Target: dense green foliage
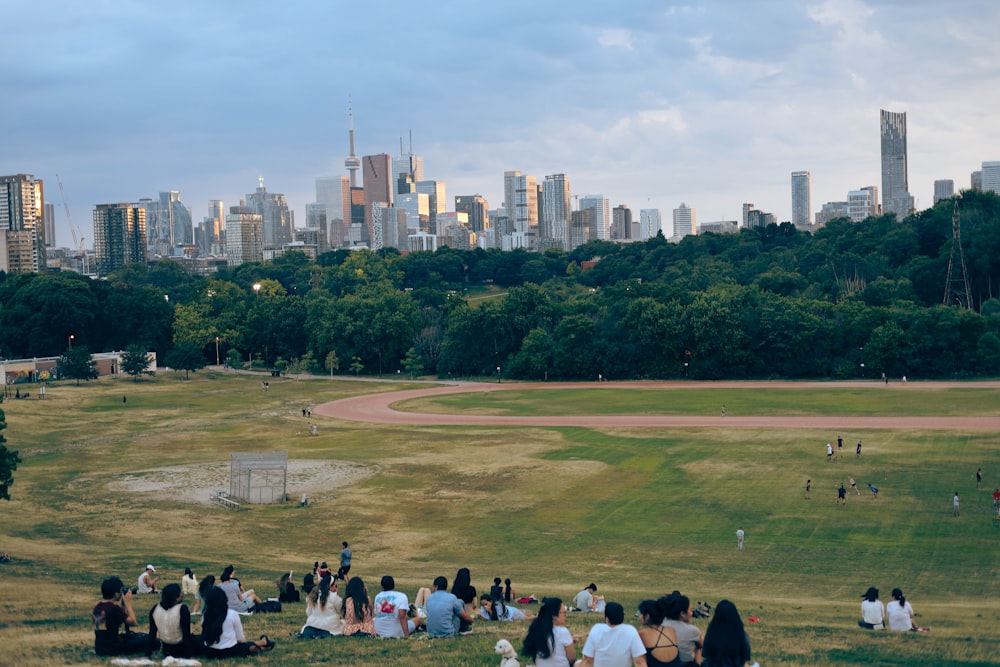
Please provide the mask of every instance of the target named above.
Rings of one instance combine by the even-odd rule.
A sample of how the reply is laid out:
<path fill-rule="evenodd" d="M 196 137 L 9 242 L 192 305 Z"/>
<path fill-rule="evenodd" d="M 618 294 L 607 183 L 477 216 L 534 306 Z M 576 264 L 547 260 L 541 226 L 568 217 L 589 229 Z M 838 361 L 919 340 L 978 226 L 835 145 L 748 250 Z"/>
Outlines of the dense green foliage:
<path fill-rule="evenodd" d="M 13 482 L 13 474 L 17 467 L 22 461 L 17 451 L 9 451 L 5 445 L 6 439 L 3 433 L 7 426 L 4 410 L 0 410 L 0 499 L 10 500 L 9 489 Z"/>
<path fill-rule="evenodd" d="M 311 263 L 301 253 L 290 253 L 272 262 L 241 265 L 209 278 L 191 276 L 168 259 L 148 269 L 131 265 L 104 283 L 70 275 L 16 275 L 0 281 L 0 357 L 57 355 L 70 334 L 93 349 L 121 349 L 137 343 L 165 358 L 174 346 L 184 344 L 200 349 L 205 360 L 215 360 L 217 337 L 222 356 L 320 373 L 329 371 L 331 352 L 344 373 L 435 373 L 442 376 L 497 376 L 527 379 L 723 378 L 900 376 L 927 377 L 997 376 L 1000 368 L 1000 198 L 991 193 L 964 192 L 959 200 L 969 297 L 947 277 L 961 278 L 961 260 L 952 254 L 952 198 L 898 223 L 892 215 L 857 223 L 837 219 L 811 235 L 786 224 L 726 235 L 706 234 L 671 244 L 661 237 L 633 245 L 593 241 L 569 253 L 552 250 L 542 253 L 441 249 L 435 252 L 334 251 Z"/>

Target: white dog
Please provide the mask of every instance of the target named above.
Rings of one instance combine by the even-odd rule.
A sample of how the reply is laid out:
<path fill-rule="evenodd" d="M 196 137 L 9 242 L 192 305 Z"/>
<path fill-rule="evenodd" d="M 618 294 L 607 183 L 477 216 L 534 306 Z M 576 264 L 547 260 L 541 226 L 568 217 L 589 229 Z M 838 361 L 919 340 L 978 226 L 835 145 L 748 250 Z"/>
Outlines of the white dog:
<path fill-rule="evenodd" d="M 511 643 L 505 639 L 500 639 L 495 646 L 495 653 L 502 656 L 500 667 L 521 667 L 516 653 Z"/>

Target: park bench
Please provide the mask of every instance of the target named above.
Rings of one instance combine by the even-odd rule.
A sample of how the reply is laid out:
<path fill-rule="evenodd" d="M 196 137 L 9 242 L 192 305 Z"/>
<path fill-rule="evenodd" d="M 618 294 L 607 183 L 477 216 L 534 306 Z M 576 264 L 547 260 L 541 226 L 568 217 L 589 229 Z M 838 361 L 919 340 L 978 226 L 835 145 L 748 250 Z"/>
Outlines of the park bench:
<path fill-rule="evenodd" d="M 211 502 L 220 505 L 229 509 L 239 510 L 241 506 L 240 503 L 231 499 L 227 491 L 220 489 L 212 493 L 210 497 Z"/>

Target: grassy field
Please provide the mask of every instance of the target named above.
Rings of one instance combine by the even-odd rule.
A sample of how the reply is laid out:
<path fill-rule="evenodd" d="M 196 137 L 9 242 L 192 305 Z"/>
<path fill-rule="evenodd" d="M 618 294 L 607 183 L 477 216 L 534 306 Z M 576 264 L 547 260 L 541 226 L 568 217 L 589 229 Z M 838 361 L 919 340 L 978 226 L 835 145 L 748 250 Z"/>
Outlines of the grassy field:
<path fill-rule="evenodd" d="M 51 386 L 45 400 L 5 401 L 8 445 L 23 456 L 9 503 L 0 504 L 0 551 L 10 551 L 15 561 L 0 565 L 0 665 L 107 664 L 93 656 L 89 616 L 103 577 L 115 573 L 131 583 L 151 561 L 166 582 L 178 581 L 186 565 L 202 576 L 234 563 L 246 584 L 272 596 L 277 573 L 291 569 L 299 576 L 317 559 L 336 560 L 342 539 L 353 543 L 356 573 L 375 591 L 381 574 L 392 574 L 411 598 L 418 587 L 467 565 L 481 591 L 497 576 L 512 578 L 519 593 L 569 598 L 592 580 L 607 597 L 629 606 L 676 588 L 696 600 L 732 599 L 744 615 L 762 619 L 749 627 L 756 659 L 763 665 L 1000 665 L 998 577 L 1000 530 L 992 519 L 991 492 L 1000 482 L 998 433 L 847 431 L 841 460 L 827 463 L 823 447 L 838 433 L 780 429 L 620 429 L 379 426 L 319 419 L 319 436 L 309 437 L 301 408 L 337 398 L 413 386 L 349 381 L 274 379 L 263 393 L 259 378 L 199 372 L 188 383 L 169 374 L 138 383 L 115 380 Z M 640 412 L 715 414 L 721 404 L 740 414 L 991 414 L 999 403 L 995 389 L 915 390 L 912 382 L 907 391 L 861 392 L 836 387 L 761 391 L 711 387 L 667 392 L 594 388 L 548 392 L 543 403 L 528 391 L 490 397 L 505 414 L 577 414 Z M 454 640 L 385 641 L 344 639 L 297 643 L 287 635 L 304 621 L 303 605 L 287 605 L 283 614 L 246 617 L 247 635 L 266 633 L 280 642 L 276 651 L 252 663 L 281 665 L 494 665 L 493 643 L 501 635 L 519 644 L 524 624 L 478 624 L 474 635 Z M 287 449 L 293 461 L 366 465 L 373 473 L 349 484 L 321 490 L 312 505 L 255 506 L 235 513 L 207 505 L 191 479 L 218 469 L 216 486 L 227 487 L 230 452 Z M 856 627 L 861 593 L 869 586 L 903 588 L 929 634 L 865 633 Z M 851 495 L 845 508 L 836 506 L 836 487 L 850 475 L 881 488 L 880 499 Z M 434 398 L 439 410 L 479 409 L 458 395 Z M 579 614 L 569 619 L 573 632 L 584 632 L 595 619 Z M 962 517 L 952 518 L 951 497 L 956 489 L 963 496 Z M 735 530 L 742 525 L 748 536 L 743 553 L 735 550 Z M 982 491 L 974 489 L 977 466 L 987 477 Z M 855 460 L 853 443 L 864 439 L 864 457 Z M 812 500 L 803 499 L 805 479 L 812 479 Z"/>

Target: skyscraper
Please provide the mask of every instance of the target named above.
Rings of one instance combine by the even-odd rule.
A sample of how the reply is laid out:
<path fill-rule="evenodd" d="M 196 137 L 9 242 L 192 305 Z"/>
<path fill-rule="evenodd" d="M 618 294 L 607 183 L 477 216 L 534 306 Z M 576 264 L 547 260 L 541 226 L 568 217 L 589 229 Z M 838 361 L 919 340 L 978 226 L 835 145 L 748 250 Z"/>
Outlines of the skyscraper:
<path fill-rule="evenodd" d="M 812 223 L 811 200 L 810 187 L 810 171 L 796 171 L 791 173 L 792 217 L 792 224 L 798 228 L 809 227 Z"/>
<path fill-rule="evenodd" d="M 410 183 L 415 184 L 419 181 L 424 180 L 423 171 L 423 158 L 412 153 L 412 132 L 410 138 L 410 146 L 408 154 L 403 152 L 402 137 L 400 141 L 400 156 L 392 159 L 391 169 L 392 171 L 392 184 L 393 194 L 398 194 L 413 191 L 409 189 L 404 190 L 400 188 L 400 179 Z"/>
<path fill-rule="evenodd" d="M 894 213 L 900 221 L 913 210 L 913 199 L 908 190 L 907 142 L 906 113 L 881 110 L 881 150 L 883 213 Z"/>
<path fill-rule="evenodd" d="M 136 263 L 145 265 L 147 257 L 146 220 L 146 208 L 138 204 L 120 203 L 98 205 L 93 212 L 94 236 L 94 246 L 97 263 L 97 274 L 104 277 L 128 264 Z"/>
<path fill-rule="evenodd" d="M 652 238 L 662 231 L 662 222 L 661 211 L 658 209 L 640 209 L 640 238 L 644 240 Z"/>
<path fill-rule="evenodd" d="M 611 236 L 612 240 L 628 240 L 633 238 L 632 231 L 632 212 L 626 205 L 621 204 L 612 209 L 612 215 Z"/>
<path fill-rule="evenodd" d="M 981 190 L 1000 194 L 1000 161 L 985 161 L 982 163 L 981 178 Z"/>
<path fill-rule="evenodd" d="M 56 248 L 55 220 L 55 205 L 46 201 L 44 204 L 44 215 L 45 245 L 46 248 Z"/>
<path fill-rule="evenodd" d="M 519 170 L 504 172 L 504 191 L 505 201 L 504 205 L 507 210 L 511 233 L 524 235 L 525 237 L 537 235 L 538 219 L 537 178 L 533 176 L 522 175 Z"/>
<path fill-rule="evenodd" d="M 294 226 L 294 213 L 288 208 L 286 195 L 268 192 L 263 183 L 263 177 L 258 177 L 258 188 L 253 193 L 246 195 L 246 205 L 262 216 L 263 234 L 262 240 L 264 248 L 279 248 L 283 245 L 292 242 Z"/>
<path fill-rule="evenodd" d="M 323 211 L 322 221 L 315 218 L 306 220 L 307 226 L 312 227 L 322 225 L 327 228 L 327 237 L 329 245 L 334 248 L 341 246 L 351 221 L 350 188 L 348 176 L 327 176 L 315 178 L 316 196 L 315 205 L 307 205 L 307 211 Z"/>
<path fill-rule="evenodd" d="M 0 176 L 0 233 L 5 235 L 6 257 L 0 260 L 10 272 L 41 272 L 47 267 L 44 216 L 44 194 L 43 181 L 30 174 L 17 174 L 10 176 Z"/>
<path fill-rule="evenodd" d="M 242 206 L 232 206 L 226 217 L 226 233 L 227 241 L 226 246 L 228 266 L 237 266 L 249 262 L 259 262 L 263 260 L 263 222 L 262 215 L 250 207 Z"/>
<path fill-rule="evenodd" d="M 578 207 L 580 211 L 589 210 L 593 210 L 593 216 L 590 221 L 590 239 L 610 240 L 611 213 L 608 199 L 602 195 L 591 195 L 581 196 L 578 203 Z"/>
<path fill-rule="evenodd" d="M 695 209 L 688 207 L 686 203 L 682 202 L 679 207 L 673 210 L 673 237 L 678 239 L 688 235 L 694 235 L 696 227 L 696 213 Z"/>
<path fill-rule="evenodd" d="M 954 196 L 954 181 L 950 179 L 934 180 L 934 204 L 938 203 L 940 200 L 949 198 Z"/>
<path fill-rule="evenodd" d="M 437 234 L 441 232 L 437 220 L 438 215 L 446 212 L 447 206 L 446 182 L 437 180 L 419 180 L 414 183 L 414 192 L 421 194 L 426 194 L 428 197 L 429 215 L 429 225 L 430 233 Z"/>
<path fill-rule="evenodd" d="M 572 210 L 571 189 L 571 180 L 564 174 L 555 174 L 544 177 L 542 216 L 539 225 L 539 237 L 555 241 L 559 247 L 565 250 L 569 250 L 569 227 Z"/>
<path fill-rule="evenodd" d="M 455 196 L 455 211 L 461 213 L 466 213 L 468 217 L 470 231 L 478 233 L 490 227 L 489 214 L 489 202 L 479 194 L 467 196 Z"/>

